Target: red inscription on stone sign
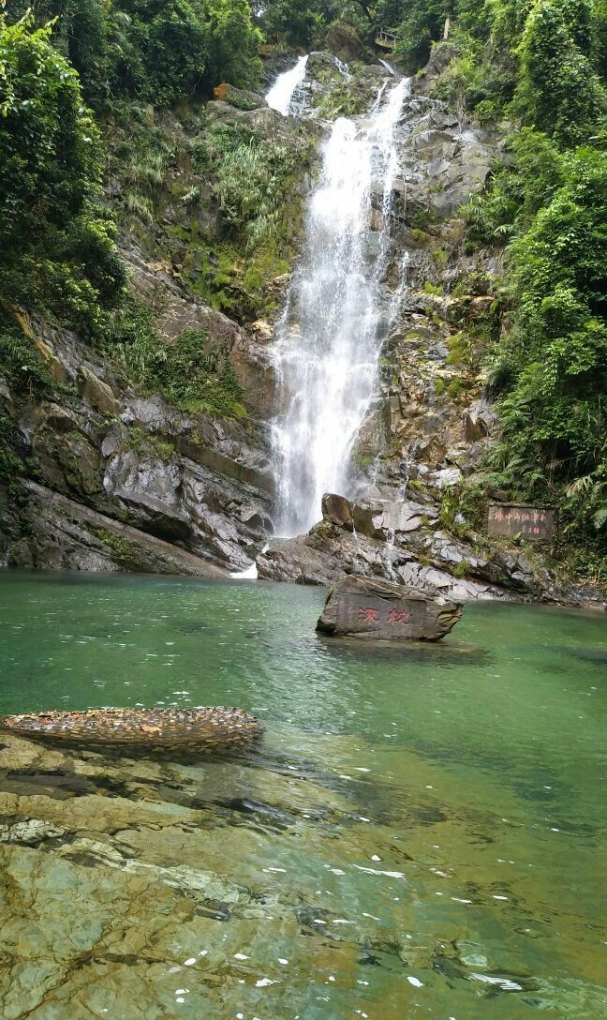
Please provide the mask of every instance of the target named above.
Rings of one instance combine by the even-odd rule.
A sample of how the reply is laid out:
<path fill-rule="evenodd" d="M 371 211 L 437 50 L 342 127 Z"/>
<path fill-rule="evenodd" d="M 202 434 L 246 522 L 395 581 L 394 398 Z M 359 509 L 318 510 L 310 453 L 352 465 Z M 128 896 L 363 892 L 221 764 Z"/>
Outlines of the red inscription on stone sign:
<path fill-rule="evenodd" d="M 405 609 L 401 610 L 393 609 L 388 612 L 387 618 L 389 622 L 398 623 L 407 623 L 410 619 L 411 614 L 409 610 Z"/>
<path fill-rule="evenodd" d="M 553 511 L 548 507 L 521 506 L 513 504 L 491 504 L 488 510 L 488 533 L 493 536 L 502 536 L 510 538 L 519 537 L 530 539 L 549 541 L 554 537 L 556 524 Z"/>
<path fill-rule="evenodd" d="M 377 609 L 370 607 L 368 608 L 360 608 L 358 614 L 360 620 L 367 622 L 375 622 L 379 619 L 379 614 Z"/>

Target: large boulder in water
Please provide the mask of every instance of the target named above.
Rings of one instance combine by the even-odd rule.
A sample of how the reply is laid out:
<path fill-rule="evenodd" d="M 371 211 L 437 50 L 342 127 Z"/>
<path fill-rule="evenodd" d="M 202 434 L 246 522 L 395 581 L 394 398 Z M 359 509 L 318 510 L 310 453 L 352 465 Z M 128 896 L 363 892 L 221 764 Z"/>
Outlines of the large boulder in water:
<path fill-rule="evenodd" d="M 146 753 L 169 752 L 215 752 L 238 746 L 261 735 L 265 727 L 256 717 L 242 709 L 218 707 L 147 709 L 110 708 L 81 711 L 53 711 L 9 716 L 0 720 L 0 728 L 30 739 L 95 749 L 111 749 L 128 753 L 141 750 Z"/>
<path fill-rule="evenodd" d="M 335 636 L 350 636 L 367 639 L 437 641 L 444 637 L 461 618 L 462 604 L 439 596 L 432 596 L 420 589 L 408 587 L 391 582 L 355 576 L 349 576 L 337 582 L 330 590 L 322 613 L 317 624 L 316 630 Z"/>

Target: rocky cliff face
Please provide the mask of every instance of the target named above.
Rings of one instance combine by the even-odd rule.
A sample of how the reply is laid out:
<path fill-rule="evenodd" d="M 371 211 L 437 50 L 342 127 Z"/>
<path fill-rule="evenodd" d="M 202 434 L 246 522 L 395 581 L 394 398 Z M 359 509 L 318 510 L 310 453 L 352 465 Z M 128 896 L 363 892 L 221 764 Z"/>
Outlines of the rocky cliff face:
<path fill-rule="evenodd" d="M 148 190 L 146 197 L 127 189 L 136 177 L 134 164 L 117 157 L 125 138 L 114 139 L 107 192 L 118 212 L 130 289 L 139 307 L 146 308 L 169 367 L 175 347 L 187 333 L 210 339 L 215 358 L 229 365 L 242 397 L 235 411 L 220 416 L 194 408 L 187 411 L 141 382 L 131 343 L 126 373 L 112 350 L 103 353 L 83 343 L 76 335 L 41 319 L 17 315 L 25 337 L 46 376 L 45 386 L 23 392 L 18 378 L 0 374 L 0 418 L 11 423 L 13 446 L 21 464 L 11 455 L 0 479 L 0 562 L 6 566 L 103 571 L 127 570 L 216 575 L 248 567 L 263 547 L 272 529 L 270 514 L 275 484 L 268 456 L 266 422 L 272 405 L 273 377 L 267 350 L 271 335 L 270 323 L 255 313 L 277 314 L 285 278 L 268 278 L 278 259 L 256 267 L 255 277 L 247 280 L 235 258 L 227 269 L 226 240 L 213 186 L 196 168 L 191 155 L 199 141 L 201 118 L 194 121 L 189 139 L 182 120 L 164 114 L 147 139 L 167 156 L 165 187 Z M 215 129 L 267 141 L 298 162 L 291 225 L 294 232 L 316 126 L 296 132 L 293 123 L 266 108 L 262 97 L 232 90 L 230 101 L 210 103 L 201 121 L 208 135 Z M 235 308 L 230 318 L 220 310 L 222 304 Z M 140 350 L 143 377 L 147 351 Z M 142 144 L 134 127 L 133 147 Z"/>
<path fill-rule="evenodd" d="M 394 259 L 384 282 L 388 293 L 402 285 L 402 253 L 408 252 L 400 316 L 382 350 L 382 388 L 363 425 L 353 455 L 360 474 L 360 497 L 353 502 L 328 493 L 322 507 L 322 521 L 307 535 L 287 542 L 275 540 L 258 560 L 260 576 L 309 583 L 329 583 L 348 573 L 380 576 L 462 598 L 482 598 L 536 596 L 551 589 L 552 580 L 538 557 L 492 543 L 459 509 L 459 485 L 474 472 L 486 451 L 496 417 L 484 394 L 485 380 L 478 367 L 489 342 L 500 334 L 500 313 L 493 287 L 501 266 L 495 252 L 465 253 L 464 223 L 457 213 L 468 197 L 482 189 L 494 161 L 502 158 L 500 136 L 470 128 L 428 94 L 433 73 L 431 67 L 405 102 L 399 128 L 399 154 L 402 176 L 395 184 Z M 341 88 L 341 100 L 351 111 L 363 105 L 361 80 Z M 377 231 L 385 229 L 379 192 L 370 225 Z M 333 86 L 332 103 L 339 110 L 340 86 Z M 316 58 L 326 76 L 329 62 Z M 312 105 L 319 87 L 310 86 Z M 328 105 L 326 91 L 320 107 Z M 372 68 L 364 76 L 371 81 Z"/>
<path fill-rule="evenodd" d="M 322 521 L 307 535 L 286 543 L 272 540 L 273 475 L 266 426 L 273 409 L 274 381 L 269 346 L 283 291 L 288 260 L 263 262 L 258 249 L 238 262 L 214 193 L 188 152 L 187 124 L 174 120 L 157 127 L 172 139 L 171 187 L 154 195 L 153 216 L 136 214 L 137 202 L 125 198 L 125 175 L 110 175 L 108 194 L 122 211 L 125 257 L 130 267 L 132 292 L 150 309 L 170 366 L 171 348 L 187 330 L 203 330 L 232 367 L 242 392 L 243 414 L 226 416 L 180 409 L 160 393 L 149 393 L 70 332 L 36 319 L 21 322 L 54 382 L 41 394 L 15 394 L 10 378 L 0 379 L 0 415 L 11 421 L 23 466 L 23 484 L 9 486 L 0 511 L 0 558 L 3 565 L 88 570 L 145 570 L 207 574 L 243 569 L 258 557 L 261 577 L 322 584 L 348 573 L 376 575 L 462 597 L 546 593 L 553 582 L 536 558 L 490 543 L 458 507 L 457 486 L 476 469 L 495 423 L 478 370 L 481 348 L 501 329 L 492 281 L 499 268 L 494 252 L 466 254 L 458 209 L 467 196 L 482 188 L 493 161 L 500 158 L 500 138 L 473 130 L 426 94 L 427 80 L 421 79 L 406 102 L 399 130 L 403 180 L 396 183 L 395 259 L 385 282 L 387 290 L 397 288 L 403 249 L 409 251 L 403 312 L 382 351 L 382 389 L 361 430 L 354 454 L 361 478 L 361 497 L 354 504 L 336 495 L 324 500 Z M 205 110 L 206 129 L 254 133 L 259 144 L 277 145 L 291 168 L 292 208 L 289 214 L 295 239 L 323 117 L 366 109 L 385 73 L 382 67 L 365 68 L 346 82 L 329 54 L 312 55 L 302 99 L 311 115 L 296 121 L 266 109 L 260 96 L 228 90 Z M 371 228 L 384 229 L 379 194 Z M 226 242 L 233 260 L 226 270 Z"/>
<path fill-rule="evenodd" d="M 260 424 L 213 421 L 207 414 L 187 415 L 170 406 L 161 396 L 138 397 L 123 389 L 103 365 L 89 359 L 74 336 L 35 322 L 31 332 L 62 379 L 61 388 L 44 400 L 15 409 L 21 452 L 31 476 L 13 500 L 11 513 L 4 515 L 0 544 L 4 565 L 89 570 L 143 570 L 207 574 L 220 573 L 217 564 L 239 569 L 261 550 L 270 521 L 272 481 Z M 202 308 L 200 314 L 217 316 L 217 328 L 226 330 L 225 342 L 233 345 L 235 361 L 241 358 L 241 336 L 235 325 Z M 242 370 L 254 372 L 256 363 L 250 354 Z M 194 314 L 199 310 L 190 305 L 183 311 Z"/>

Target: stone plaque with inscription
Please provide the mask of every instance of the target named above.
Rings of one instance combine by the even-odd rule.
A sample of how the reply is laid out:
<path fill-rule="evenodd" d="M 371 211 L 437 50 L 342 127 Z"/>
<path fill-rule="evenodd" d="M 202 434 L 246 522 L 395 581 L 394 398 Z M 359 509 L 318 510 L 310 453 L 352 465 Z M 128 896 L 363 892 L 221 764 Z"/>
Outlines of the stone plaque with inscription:
<path fill-rule="evenodd" d="M 330 589 L 323 612 L 317 623 L 317 630 L 335 636 L 352 636 L 372 639 L 437 641 L 449 632 L 461 616 L 461 604 L 438 596 L 432 596 L 421 590 L 385 581 L 354 576 L 350 576 L 338 582 Z"/>
<path fill-rule="evenodd" d="M 491 504 L 488 510 L 488 533 L 492 536 L 514 537 L 519 535 L 525 539 L 539 541 L 548 541 L 553 538 L 555 530 L 555 523 L 554 512 L 549 507 L 512 504 Z"/>

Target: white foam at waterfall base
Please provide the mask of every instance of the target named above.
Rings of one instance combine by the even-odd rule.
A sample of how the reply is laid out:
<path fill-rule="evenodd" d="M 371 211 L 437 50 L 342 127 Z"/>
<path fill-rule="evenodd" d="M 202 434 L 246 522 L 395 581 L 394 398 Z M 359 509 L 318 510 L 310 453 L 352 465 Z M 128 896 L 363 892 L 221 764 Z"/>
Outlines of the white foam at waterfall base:
<path fill-rule="evenodd" d="M 257 563 L 253 562 L 249 567 L 241 571 L 230 572 L 230 577 L 236 579 L 258 579 L 258 572 Z"/>
<path fill-rule="evenodd" d="M 278 76 L 274 84 L 268 92 L 265 98 L 268 106 L 278 111 L 284 116 L 288 115 L 294 92 L 304 79 L 308 55 L 299 58 L 294 67 Z"/>
<path fill-rule="evenodd" d="M 258 572 L 257 561 L 255 560 L 250 565 L 250 566 L 241 571 L 234 571 L 230 572 L 230 577 L 236 579 L 258 579 Z M 261 551 L 262 555 L 269 549 L 269 544 L 265 543 Z"/>
<path fill-rule="evenodd" d="M 278 405 L 284 410 L 271 422 L 278 493 L 276 532 L 287 537 L 305 532 L 320 518 L 322 493 L 329 491 L 349 496 L 351 488 L 350 455 L 352 446 L 378 386 L 378 354 L 395 310 L 394 299 L 381 285 L 390 255 L 389 223 L 394 182 L 399 170 L 395 132 L 410 83 L 404 78 L 388 92 L 384 83 L 369 116 L 337 120 L 323 148 L 322 175 L 308 205 L 303 254 L 290 286 L 273 353 L 280 392 Z"/>

